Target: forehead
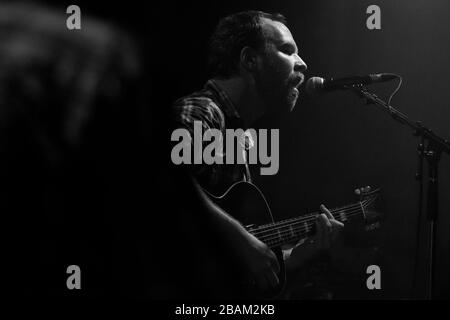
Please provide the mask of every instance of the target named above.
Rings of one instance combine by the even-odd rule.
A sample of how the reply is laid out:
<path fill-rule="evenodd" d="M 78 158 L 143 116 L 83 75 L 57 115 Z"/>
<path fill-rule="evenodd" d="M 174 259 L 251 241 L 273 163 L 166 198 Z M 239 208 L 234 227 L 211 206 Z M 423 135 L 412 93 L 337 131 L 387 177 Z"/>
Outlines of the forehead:
<path fill-rule="evenodd" d="M 262 29 L 265 35 L 267 40 L 276 44 L 277 45 L 285 43 L 289 43 L 296 44 L 291 33 L 287 26 L 280 22 L 272 20 L 266 18 L 262 18 L 261 21 L 262 25 Z"/>

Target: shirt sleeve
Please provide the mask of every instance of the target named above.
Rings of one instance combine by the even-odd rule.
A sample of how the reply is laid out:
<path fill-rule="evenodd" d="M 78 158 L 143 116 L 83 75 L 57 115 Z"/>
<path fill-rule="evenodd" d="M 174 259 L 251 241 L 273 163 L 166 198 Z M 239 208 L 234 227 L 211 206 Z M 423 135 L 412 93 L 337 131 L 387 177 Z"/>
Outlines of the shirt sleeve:
<path fill-rule="evenodd" d="M 201 122 L 202 134 L 210 129 L 218 129 L 222 134 L 219 143 L 223 146 L 223 137 L 225 125 L 224 115 L 220 109 L 211 99 L 204 97 L 200 97 L 198 98 L 179 99 L 173 106 L 172 113 L 172 117 L 174 128 L 182 128 L 188 130 L 190 137 L 189 146 L 192 151 L 191 157 L 193 160 L 194 154 L 193 140 L 194 138 L 194 128 L 195 122 Z M 193 164 L 192 163 L 185 166 L 189 172 L 193 174 L 200 182 L 204 181 L 207 186 L 214 177 L 218 166 L 202 164 Z M 210 142 L 203 142 L 203 147 Z"/>

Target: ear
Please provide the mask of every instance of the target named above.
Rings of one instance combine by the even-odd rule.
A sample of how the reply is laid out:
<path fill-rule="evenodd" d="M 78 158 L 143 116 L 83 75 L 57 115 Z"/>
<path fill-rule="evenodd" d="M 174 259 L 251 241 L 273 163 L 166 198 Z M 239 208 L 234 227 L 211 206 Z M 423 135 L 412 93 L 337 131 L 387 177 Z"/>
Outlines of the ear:
<path fill-rule="evenodd" d="M 242 49 L 240 53 L 240 65 L 245 71 L 250 72 L 254 71 L 256 67 L 257 63 L 257 55 L 256 50 L 248 46 L 247 46 L 243 48 Z"/>

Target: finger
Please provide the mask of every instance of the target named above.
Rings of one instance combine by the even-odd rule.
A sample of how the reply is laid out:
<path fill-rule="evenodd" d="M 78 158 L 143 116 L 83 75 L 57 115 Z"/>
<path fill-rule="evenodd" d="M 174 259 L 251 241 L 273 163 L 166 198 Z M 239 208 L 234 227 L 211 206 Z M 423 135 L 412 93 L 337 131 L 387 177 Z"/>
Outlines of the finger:
<path fill-rule="evenodd" d="M 327 231 L 330 229 L 331 223 L 327 216 L 323 213 L 318 216 L 318 221 L 317 221 L 322 228 L 322 231 L 326 232 Z"/>
<path fill-rule="evenodd" d="M 334 218 L 330 211 L 322 204 L 321 203 L 320 208 L 321 212 L 325 214 L 328 219 L 334 219 Z"/>
<path fill-rule="evenodd" d="M 332 241 L 334 242 L 340 233 L 343 228 L 344 228 L 344 224 L 336 220 L 332 220 L 334 221 L 331 221 L 332 227 L 333 225 L 332 232 Z"/>
<path fill-rule="evenodd" d="M 340 230 L 344 228 L 344 223 L 341 222 L 336 220 L 331 220 L 333 221 L 330 221 L 333 227 L 333 229 Z"/>
<path fill-rule="evenodd" d="M 324 221 L 327 233 L 330 234 L 331 234 L 331 233 L 333 226 L 331 221 L 335 221 L 331 219 L 327 219 L 329 218 L 325 216 L 325 220 Z"/>

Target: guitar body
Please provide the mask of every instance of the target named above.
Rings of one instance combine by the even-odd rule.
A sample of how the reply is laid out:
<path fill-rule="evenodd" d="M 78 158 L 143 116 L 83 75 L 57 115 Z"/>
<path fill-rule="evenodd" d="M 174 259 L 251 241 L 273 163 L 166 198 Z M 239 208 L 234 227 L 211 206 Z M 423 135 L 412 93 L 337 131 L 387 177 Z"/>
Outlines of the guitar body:
<path fill-rule="evenodd" d="M 252 226 L 258 226 L 274 222 L 272 214 L 267 202 L 261 191 L 253 184 L 246 182 L 239 182 L 232 185 L 223 195 L 217 196 L 210 194 L 211 199 L 248 229 L 251 229 Z M 281 292 L 284 287 L 286 279 L 285 270 L 285 266 L 282 252 L 280 248 L 271 248 L 277 256 L 280 267 L 280 271 L 278 275 L 279 281 L 279 285 L 264 293 L 258 291 L 248 283 L 248 279 L 236 279 L 238 284 L 242 284 L 239 289 L 240 296 L 237 298 L 257 298 L 261 299 L 270 298 L 274 298 Z"/>

